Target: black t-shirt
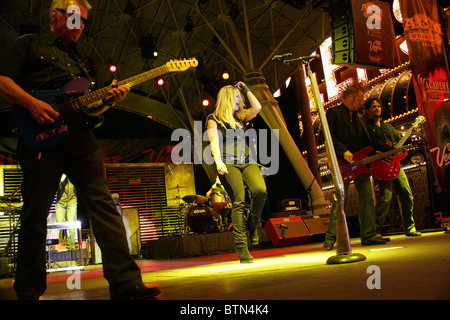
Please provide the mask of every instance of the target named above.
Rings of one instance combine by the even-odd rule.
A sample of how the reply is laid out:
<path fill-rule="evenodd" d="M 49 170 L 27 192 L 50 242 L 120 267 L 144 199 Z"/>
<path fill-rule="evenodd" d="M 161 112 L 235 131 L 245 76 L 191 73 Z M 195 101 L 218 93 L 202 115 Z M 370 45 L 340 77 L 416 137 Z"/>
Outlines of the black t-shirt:
<path fill-rule="evenodd" d="M 235 115 L 235 119 L 242 125 L 242 129 L 234 129 L 228 126 L 224 126 L 215 118 L 214 114 L 210 114 L 205 121 L 212 120 L 217 123 L 218 130 L 220 134 L 219 137 L 219 146 L 222 153 L 222 157 L 225 163 L 244 163 L 249 161 L 249 149 L 248 145 L 247 140 L 249 136 L 246 123 L 242 121 Z"/>
<path fill-rule="evenodd" d="M 58 37 L 50 30 L 41 34 L 30 34 L 19 37 L 9 49 L 0 64 L 0 74 L 11 78 L 23 89 L 28 92 L 39 90 L 55 90 L 60 89 L 66 85 L 70 80 L 81 77 L 87 78 L 91 72 L 78 53 L 76 44 L 74 44 L 66 51 Z M 91 129 L 80 129 L 74 131 L 60 144 L 56 148 L 63 152 L 71 154 L 82 154 L 94 151 L 98 148 L 96 139 Z"/>

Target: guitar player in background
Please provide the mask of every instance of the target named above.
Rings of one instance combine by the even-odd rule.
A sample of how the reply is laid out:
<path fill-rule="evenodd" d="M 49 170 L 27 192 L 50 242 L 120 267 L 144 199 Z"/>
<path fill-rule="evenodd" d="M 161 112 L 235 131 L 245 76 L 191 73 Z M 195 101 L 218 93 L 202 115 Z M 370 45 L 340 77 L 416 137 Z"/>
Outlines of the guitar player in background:
<path fill-rule="evenodd" d="M 364 128 L 358 113 L 362 107 L 364 100 L 364 92 L 360 86 L 356 84 L 351 84 L 346 87 L 342 93 L 342 104 L 327 110 L 326 116 L 335 150 L 337 156 L 343 158 L 350 163 L 353 161 L 353 153 L 358 151 L 371 144 L 368 134 Z M 361 210 L 360 215 L 360 236 L 362 245 L 381 245 L 386 243 L 387 239 L 380 238 L 377 234 L 375 224 L 375 209 L 372 186 L 369 174 L 360 174 L 354 180 L 355 187 L 359 197 L 359 202 Z M 331 250 L 336 240 L 337 218 L 335 212 L 337 208 L 337 201 L 334 201 L 330 213 L 330 220 L 325 238 L 324 247 L 325 250 Z M 349 183 L 344 183 L 344 193 L 348 194 Z"/>
<path fill-rule="evenodd" d="M 46 289 L 46 268 L 45 253 L 47 216 L 62 174 L 66 174 L 76 188 L 79 204 L 83 203 L 89 216 L 96 239 L 102 251 L 104 277 L 108 280 L 111 299 L 149 299 L 161 293 L 158 288 L 145 286 L 142 281 L 140 269 L 130 255 L 122 219 L 111 196 L 105 177 L 102 154 L 91 128 L 84 128 L 76 131 L 72 131 L 64 141 L 50 150 L 43 151 L 30 149 L 19 137 L 17 153 L 23 173 L 22 194 L 24 202 L 21 214 L 21 224 L 18 240 L 18 253 L 17 268 L 14 286 L 18 299 L 39 299 Z M 12 103 L 28 110 L 38 125 L 54 122 L 60 115 L 48 104 L 35 98 L 26 92 L 37 90 L 57 90 L 76 77 L 87 77 L 86 66 L 82 65 L 76 43 L 83 31 L 91 5 L 85 0 L 53 0 L 50 9 L 51 30 L 19 37 L 10 48 L 0 64 L 0 94 Z M 102 103 L 107 106 L 124 99 L 130 89 L 125 86 L 118 86 L 115 79 L 109 92 L 111 96 Z M 79 13 L 68 10 L 68 6 L 77 6 Z M 80 21 L 75 28 L 68 21 Z"/>
<path fill-rule="evenodd" d="M 406 175 L 403 169 L 400 169 L 399 175 L 393 180 L 382 180 L 375 177 L 379 190 L 379 199 L 377 200 L 375 209 L 376 215 L 376 227 L 378 234 L 380 234 L 391 204 L 393 189 L 398 196 L 401 205 L 402 213 L 403 226 L 406 236 L 412 237 L 421 236 L 421 233 L 416 231 L 413 215 L 413 195 Z M 401 136 L 391 124 L 381 121 L 382 105 L 380 100 L 376 98 L 371 98 L 366 101 L 364 105 L 367 117 L 367 123 L 372 142 L 372 146 L 380 152 L 384 152 L 395 149 L 395 145 L 401 140 Z"/>

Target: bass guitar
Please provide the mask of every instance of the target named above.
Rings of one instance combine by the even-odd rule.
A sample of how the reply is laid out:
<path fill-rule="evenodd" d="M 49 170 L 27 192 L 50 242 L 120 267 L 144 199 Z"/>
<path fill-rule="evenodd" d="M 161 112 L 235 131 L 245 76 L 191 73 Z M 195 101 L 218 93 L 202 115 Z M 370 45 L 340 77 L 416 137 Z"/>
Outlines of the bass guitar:
<path fill-rule="evenodd" d="M 104 119 L 101 114 L 109 108 L 105 108 L 101 113 L 95 110 L 95 114 L 88 107 L 111 96 L 108 91 L 111 90 L 111 85 L 98 90 L 89 92 L 89 81 L 84 78 L 77 78 L 72 80 L 62 88 L 58 90 L 36 91 L 29 92 L 30 95 L 51 105 L 61 115 L 54 123 L 42 125 L 38 124 L 29 111 L 25 108 L 17 105 L 13 105 L 13 115 L 16 122 L 18 133 L 29 148 L 38 151 L 50 150 L 63 141 L 71 132 L 84 127 L 94 127 L 102 123 Z M 187 70 L 198 65 L 198 61 L 194 58 L 192 59 L 176 60 L 168 62 L 164 65 L 119 82 L 118 86 L 124 86 L 132 87 L 167 73 L 174 72 L 179 72 Z"/>
<path fill-rule="evenodd" d="M 383 159 L 375 161 L 370 164 L 372 171 L 373 176 L 381 180 L 392 180 L 398 177 L 401 167 L 400 162 L 406 155 L 406 154 L 402 157 L 397 156 L 399 155 L 394 155 L 392 161 L 387 161 L 387 159 Z M 419 115 L 415 120 L 411 127 L 394 147 L 398 148 L 402 147 L 405 142 L 409 137 L 412 133 L 413 129 L 422 124 L 426 121 L 425 117 Z M 415 140 L 412 144 L 414 147 L 418 146 L 419 142 Z"/>
<path fill-rule="evenodd" d="M 382 180 L 392 180 L 398 177 L 401 168 L 400 161 L 406 157 L 408 149 L 416 147 L 416 144 L 403 147 L 404 143 L 412 132 L 414 128 L 425 121 L 425 117 L 419 116 L 409 130 L 395 146 L 397 148 L 383 153 L 379 153 L 372 156 L 368 156 L 375 149 L 371 147 L 366 147 L 353 154 L 353 161 L 349 163 L 344 158 L 338 158 L 338 163 L 344 183 L 349 183 L 355 179 L 361 174 L 371 174 L 375 177 Z"/>
<path fill-rule="evenodd" d="M 361 174 L 373 174 L 373 170 L 370 166 L 370 163 L 376 161 L 389 157 L 394 157 L 395 161 L 399 161 L 407 156 L 407 153 L 404 153 L 405 147 L 388 151 L 388 152 L 376 154 L 372 156 L 367 156 L 375 149 L 369 146 L 364 148 L 353 154 L 353 162 L 348 162 L 342 158 L 338 158 L 338 163 L 344 183 L 349 183 L 355 179 Z"/>

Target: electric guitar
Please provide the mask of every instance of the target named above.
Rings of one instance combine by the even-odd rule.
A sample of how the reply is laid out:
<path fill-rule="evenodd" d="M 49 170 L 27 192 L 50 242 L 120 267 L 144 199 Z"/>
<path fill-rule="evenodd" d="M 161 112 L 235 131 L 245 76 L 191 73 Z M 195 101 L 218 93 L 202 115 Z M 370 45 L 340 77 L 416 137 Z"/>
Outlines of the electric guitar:
<path fill-rule="evenodd" d="M 412 132 L 414 128 L 425 121 L 425 117 L 419 116 L 409 130 L 395 146 L 397 148 L 383 153 L 379 153 L 369 157 L 368 154 L 372 152 L 374 148 L 369 146 L 364 148 L 353 154 L 353 161 L 350 163 L 344 159 L 338 157 L 338 163 L 344 183 L 349 183 L 359 176 L 361 174 L 371 174 L 377 178 L 383 180 L 392 180 L 398 177 L 401 168 L 400 161 L 406 157 L 408 153 L 404 151 L 416 147 L 415 142 L 411 145 L 403 147 L 404 143 Z"/>
<path fill-rule="evenodd" d="M 375 161 L 370 164 L 372 171 L 373 176 L 381 180 L 392 180 L 398 177 L 401 167 L 400 162 L 407 154 L 401 157 L 395 154 L 392 161 L 387 161 L 387 159 L 383 159 Z M 415 120 L 411 127 L 394 147 L 398 148 L 402 147 L 405 142 L 409 137 L 412 133 L 413 129 L 422 124 L 427 120 L 422 116 L 418 116 Z M 418 146 L 419 142 L 415 140 L 412 144 L 413 148 L 414 147 Z"/>
<path fill-rule="evenodd" d="M 58 90 L 36 91 L 29 92 L 30 95 L 51 105 L 61 116 L 54 123 L 42 125 L 38 124 L 27 109 L 17 105 L 13 105 L 13 115 L 16 122 L 18 133 L 29 148 L 38 151 L 50 150 L 63 141 L 71 132 L 84 127 L 94 127 L 102 123 L 104 118 L 101 114 L 109 108 L 93 114 L 88 106 L 102 100 L 107 99 L 111 96 L 108 92 L 113 87 L 109 86 L 95 91 L 89 92 L 89 81 L 84 78 L 77 78 L 72 80 L 62 88 Z M 190 68 L 198 66 L 198 61 L 194 58 L 187 60 L 176 60 L 168 62 L 164 65 L 119 82 L 118 86 L 124 86 L 132 87 L 167 73 L 184 71 Z"/>

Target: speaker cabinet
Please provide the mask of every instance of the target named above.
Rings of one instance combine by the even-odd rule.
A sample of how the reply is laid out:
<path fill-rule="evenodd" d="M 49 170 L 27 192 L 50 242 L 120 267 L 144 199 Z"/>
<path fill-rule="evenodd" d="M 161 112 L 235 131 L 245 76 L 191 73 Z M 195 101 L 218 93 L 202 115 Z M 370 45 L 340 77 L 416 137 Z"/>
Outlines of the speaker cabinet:
<path fill-rule="evenodd" d="M 351 67 L 376 68 L 392 68 L 395 64 L 395 55 L 396 49 L 395 34 L 391 17 L 389 4 L 382 1 L 374 0 L 369 1 L 365 0 L 331 0 L 330 5 L 331 30 L 332 44 L 332 64 L 339 64 Z"/>
<path fill-rule="evenodd" d="M 284 211 L 297 211 L 302 209 L 301 200 L 299 199 L 283 199 L 285 200 L 281 200 L 277 201 L 277 210 L 281 212 Z"/>
<path fill-rule="evenodd" d="M 282 247 L 303 244 L 307 242 L 310 235 L 310 233 L 307 227 L 300 216 L 290 216 L 290 217 L 274 218 L 270 219 L 265 226 L 265 229 L 274 247 Z"/>
<path fill-rule="evenodd" d="M 326 233 L 328 229 L 329 219 L 329 214 L 322 214 L 318 215 L 310 215 L 302 216 L 302 218 L 309 231 L 311 235 L 309 239 L 309 242 L 313 242 L 320 241 L 324 240 L 325 236 Z"/>
<path fill-rule="evenodd" d="M 321 215 L 310 215 L 302 216 L 303 221 L 312 235 L 321 234 L 327 233 L 329 221 L 329 216 L 328 214 L 325 214 Z"/>

